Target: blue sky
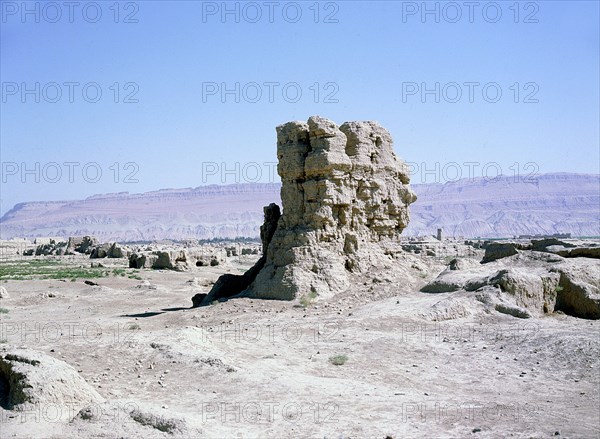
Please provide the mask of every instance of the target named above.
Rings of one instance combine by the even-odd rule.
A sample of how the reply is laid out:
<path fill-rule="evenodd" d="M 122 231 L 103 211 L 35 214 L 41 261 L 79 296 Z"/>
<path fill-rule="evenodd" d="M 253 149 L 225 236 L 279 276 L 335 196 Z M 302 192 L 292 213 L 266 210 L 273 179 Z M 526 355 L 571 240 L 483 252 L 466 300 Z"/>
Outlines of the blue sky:
<path fill-rule="evenodd" d="M 423 2 L 273 2 L 271 18 L 267 2 L 227 2 L 229 13 L 222 17 L 222 2 L 118 2 L 83 2 L 71 12 L 65 2 L 2 2 L 0 41 L 2 95 L 1 110 L 1 214 L 23 201 L 75 199 L 106 192 L 141 192 L 164 188 L 195 187 L 203 184 L 272 180 L 268 172 L 275 161 L 275 126 L 290 120 L 305 120 L 316 113 L 340 123 L 349 120 L 377 120 L 392 132 L 397 153 L 412 166 L 414 183 L 493 174 L 565 172 L 599 173 L 599 2 L 480 2 L 472 12 L 464 2 L 427 2 L 431 14 L 422 15 Z M 237 82 L 240 91 L 221 96 L 221 88 L 235 90 Z"/>

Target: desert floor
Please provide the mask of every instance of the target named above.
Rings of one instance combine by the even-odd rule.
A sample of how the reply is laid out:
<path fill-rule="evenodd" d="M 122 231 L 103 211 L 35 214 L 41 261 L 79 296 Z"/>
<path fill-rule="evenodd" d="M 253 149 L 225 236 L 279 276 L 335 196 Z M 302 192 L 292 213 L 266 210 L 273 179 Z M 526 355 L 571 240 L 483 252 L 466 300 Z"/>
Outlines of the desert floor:
<path fill-rule="evenodd" d="M 356 285 L 356 289 L 322 304 L 318 300 L 304 307 L 285 302 L 237 299 L 191 310 L 191 295 L 207 291 L 222 272 L 240 273 L 252 264 L 253 258 L 214 267 L 195 267 L 186 272 L 126 269 L 127 259 L 100 260 L 110 270 L 123 268 L 126 274 L 92 279 L 98 286 L 67 280 L 10 280 L 1 282 L 10 296 L 0 300 L 0 350 L 25 346 L 69 363 L 107 401 L 87 409 L 93 416 L 82 417 L 74 407 L 73 413 L 57 415 L 44 406 L 26 414 L 0 408 L 0 438 L 51 437 L 125 437 L 288 438 L 308 437 L 345 438 L 466 437 L 597 438 L 600 434 L 600 322 L 557 314 L 535 319 L 519 319 L 507 315 L 483 312 L 475 308 L 464 316 L 453 308 L 452 293 L 428 294 L 419 292 L 419 285 L 435 277 L 444 267 L 442 261 L 421 257 L 422 274 L 407 282 L 386 278 L 384 272 Z M 64 266 L 89 266 L 91 260 L 80 256 L 63 259 Z M 145 422 L 130 416 L 132 410 L 148 414 Z M 346 355 L 345 364 L 335 366 L 333 357 Z"/>

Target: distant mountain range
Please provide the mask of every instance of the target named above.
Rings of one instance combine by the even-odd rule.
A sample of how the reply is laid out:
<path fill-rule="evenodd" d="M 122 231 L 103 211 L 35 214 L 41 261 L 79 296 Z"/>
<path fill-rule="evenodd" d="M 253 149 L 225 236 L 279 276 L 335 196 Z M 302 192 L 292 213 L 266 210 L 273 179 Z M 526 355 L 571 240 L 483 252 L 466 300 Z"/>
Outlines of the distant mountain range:
<path fill-rule="evenodd" d="M 92 235 L 103 241 L 136 241 L 258 237 L 263 218 L 262 207 L 272 202 L 280 203 L 280 184 L 264 183 L 214 185 L 182 189 L 168 189 L 138 194 L 121 193 L 92 196 L 84 200 L 22 203 L 16 205 L 0 219 L 0 238 L 53 236 L 60 237 Z M 600 175 L 560 173 L 553 173 L 532 177 L 500 177 L 494 180 L 481 178 L 467 179 L 441 184 L 411 184 L 419 199 L 412 205 L 410 227 L 403 232 L 406 236 L 432 235 L 441 227 L 446 236 L 467 237 L 511 237 L 524 234 L 541 234 L 570 233 L 574 236 L 600 236 Z"/>

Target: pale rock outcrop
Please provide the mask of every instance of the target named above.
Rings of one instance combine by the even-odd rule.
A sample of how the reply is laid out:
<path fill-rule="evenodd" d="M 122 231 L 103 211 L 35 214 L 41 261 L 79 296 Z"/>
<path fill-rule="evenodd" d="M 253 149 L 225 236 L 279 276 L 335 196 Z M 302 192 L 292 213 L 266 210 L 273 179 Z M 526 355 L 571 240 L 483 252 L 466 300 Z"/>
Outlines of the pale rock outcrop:
<path fill-rule="evenodd" d="M 91 259 L 104 258 L 123 258 L 128 256 L 129 252 L 125 249 L 118 243 L 114 242 L 115 243 L 105 243 L 101 245 L 96 246 L 91 250 L 90 257 Z"/>
<path fill-rule="evenodd" d="M 583 318 L 594 319 L 600 319 L 600 263 L 593 259 L 586 262 L 584 258 L 573 260 L 569 260 L 551 270 L 560 276 L 557 291 L 557 298 L 556 309 L 572 315 L 576 315 Z"/>
<path fill-rule="evenodd" d="M 169 269 L 179 271 L 185 271 L 189 269 L 188 263 L 189 257 L 185 250 L 178 251 L 156 251 L 153 253 L 157 258 L 152 262 L 151 268 L 156 269 Z"/>
<path fill-rule="evenodd" d="M 49 243 L 41 244 L 36 247 L 35 252 L 35 256 L 44 256 L 55 255 L 59 256 L 65 254 L 67 249 L 67 242 L 57 242 L 52 241 Z"/>
<path fill-rule="evenodd" d="M 157 251 L 137 253 L 133 253 L 129 255 L 129 268 L 134 268 L 139 269 L 143 268 L 164 269 L 179 271 L 186 271 L 190 268 L 188 264 L 190 257 L 187 251 L 183 250 L 173 251 L 167 251 L 157 250 Z"/>
<path fill-rule="evenodd" d="M 306 294 L 328 296 L 346 289 L 350 286 L 349 273 L 367 272 L 373 265 L 382 265 L 381 260 L 390 260 L 385 254 L 385 244 L 397 239 L 409 221 L 408 206 L 417 199 L 410 189 L 408 167 L 395 155 L 390 133 L 375 122 L 347 122 L 340 126 L 324 118 L 313 116 L 306 122 L 290 122 L 277 127 L 278 172 L 282 180 L 281 194 L 283 213 L 266 253 L 266 264 L 245 294 L 259 298 L 292 300 Z"/>
<path fill-rule="evenodd" d="M 110 243 L 106 243 L 95 247 L 91 250 L 90 257 L 92 259 L 106 258 L 108 256 L 108 252 L 110 249 Z"/>
<path fill-rule="evenodd" d="M 107 257 L 110 258 L 122 258 L 127 257 L 128 253 L 128 251 L 117 243 L 115 241 L 110 247 L 107 253 Z"/>
<path fill-rule="evenodd" d="M 144 268 L 150 268 L 156 259 L 158 259 L 156 255 L 140 253 L 132 253 L 129 257 L 129 268 L 141 269 Z"/>
<path fill-rule="evenodd" d="M 154 269 L 174 269 L 174 264 L 170 252 L 164 251 L 157 251 L 153 253 L 158 257 L 153 263 L 151 267 Z"/>
<path fill-rule="evenodd" d="M 547 251 L 557 254 L 566 258 L 570 258 L 581 257 L 589 258 L 600 259 L 600 247 L 581 247 L 571 248 L 557 247 L 551 246 L 547 247 Z"/>
<path fill-rule="evenodd" d="M 395 244 L 409 221 L 408 206 L 417 199 L 410 188 L 408 167 L 395 155 L 390 133 L 376 122 L 347 122 L 340 126 L 319 116 L 313 116 L 306 122 L 290 122 L 277 127 L 278 172 L 282 180 L 281 195 L 283 212 L 268 246 L 262 245 L 266 255 L 264 265 L 252 283 L 241 294 L 245 296 L 267 299 L 295 300 L 305 295 L 327 297 L 350 287 L 350 274 L 368 272 L 373 266 L 382 266 L 392 260 L 386 252 L 386 246 Z"/>
<path fill-rule="evenodd" d="M 7 410 L 26 411 L 36 407 L 45 407 L 52 406 L 57 407 L 57 412 L 63 416 L 74 415 L 82 406 L 102 402 L 103 398 L 79 375 L 75 369 L 66 363 L 49 356 L 43 353 L 28 349 L 15 349 L 11 348 L 0 352 L 0 401 L 2 408 Z"/>
<path fill-rule="evenodd" d="M 89 236 L 84 236 L 82 237 L 70 237 L 68 241 L 67 250 L 70 252 L 76 252 L 86 254 L 90 254 L 94 247 L 98 245 L 98 241 L 95 237 Z"/>
<path fill-rule="evenodd" d="M 516 243 L 491 243 L 486 247 L 485 252 L 484 258 L 482 259 L 482 263 L 486 263 L 490 262 L 507 257 L 509 257 L 518 254 Z"/>
<path fill-rule="evenodd" d="M 558 284 L 558 276 L 552 273 L 544 273 L 536 274 L 527 269 L 511 268 L 507 268 L 499 271 L 493 276 L 488 279 L 488 284 L 495 287 L 498 287 L 505 297 L 509 298 L 511 303 L 515 305 L 520 310 L 528 309 L 528 312 L 519 311 L 520 316 L 528 313 L 529 311 L 535 314 L 540 315 L 553 312 L 556 306 L 556 288 Z M 512 314 L 511 312 L 504 312 L 512 307 L 504 304 L 504 310 L 496 306 L 496 309 L 501 312 Z"/>
<path fill-rule="evenodd" d="M 531 240 L 531 245 L 529 249 L 536 251 L 543 251 L 541 252 L 549 251 L 548 249 L 549 247 L 560 246 L 564 248 L 574 247 L 574 245 L 566 243 L 566 242 L 559 240 L 555 238 L 544 238 L 546 239 Z"/>
<path fill-rule="evenodd" d="M 438 277 L 421 288 L 421 292 L 438 294 L 449 293 L 462 297 L 468 297 L 471 292 L 478 301 L 499 312 L 523 318 L 548 314 L 558 311 L 577 317 L 591 319 L 600 319 L 600 262 L 596 259 L 583 257 L 567 259 L 552 254 L 525 251 L 509 258 L 504 258 L 485 264 L 476 264 L 455 271 L 450 267 L 442 272 Z"/>

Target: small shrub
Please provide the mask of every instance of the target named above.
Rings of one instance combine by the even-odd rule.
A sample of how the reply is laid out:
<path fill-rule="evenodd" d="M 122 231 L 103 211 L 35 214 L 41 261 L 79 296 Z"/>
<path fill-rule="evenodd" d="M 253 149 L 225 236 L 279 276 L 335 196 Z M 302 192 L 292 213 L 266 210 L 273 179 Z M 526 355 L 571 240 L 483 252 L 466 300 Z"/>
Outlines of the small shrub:
<path fill-rule="evenodd" d="M 94 413 L 92 409 L 88 407 L 89 408 L 82 409 L 78 414 L 79 417 L 84 420 L 90 420 L 94 418 Z"/>
<path fill-rule="evenodd" d="M 559 285 L 558 284 L 555 288 L 555 291 L 558 293 L 562 292 L 564 289 L 565 288 Z"/>
<path fill-rule="evenodd" d="M 157 416 L 152 414 L 143 413 L 136 409 L 130 413 L 131 418 L 135 421 L 139 423 L 144 426 L 148 426 L 163 432 L 167 433 L 172 434 L 178 430 L 178 426 L 177 421 L 171 419 L 167 419 L 161 416 Z"/>
<path fill-rule="evenodd" d="M 314 300 L 318 295 L 318 294 L 314 288 L 315 287 L 311 287 L 311 292 L 305 295 L 300 298 L 300 305 L 304 308 L 306 308 L 311 305 Z"/>
<path fill-rule="evenodd" d="M 133 324 L 129 324 L 127 328 L 129 330 L 137 330 L 141 329 L 139 324 L 135 323 L 131 323 Z"/>
<path fill-rule="evenodd" d="M 339 355 L 333 356 L 329 358 L 329 362 L 334 365 L 339 366 L 343 365 L 347 362 L 348 358 L 345 354 L 341 354 Z"/>
<path fill-rule="evenodd" d="M 5 308 L 0 307 L 0 314 L 5 314 L 9 313 L 9 310 Z"/>

